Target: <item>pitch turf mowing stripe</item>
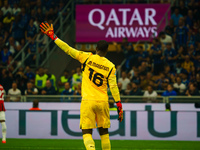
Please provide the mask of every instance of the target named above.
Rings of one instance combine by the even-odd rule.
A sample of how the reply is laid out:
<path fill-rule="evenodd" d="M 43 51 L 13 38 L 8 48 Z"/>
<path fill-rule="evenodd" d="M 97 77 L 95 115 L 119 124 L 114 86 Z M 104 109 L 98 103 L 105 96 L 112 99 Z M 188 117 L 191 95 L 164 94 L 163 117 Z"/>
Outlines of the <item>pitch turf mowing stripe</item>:
<path fill-rule="evenodd" d="M 73 140 L 53 139 L 7 139 L 7 143 L 5 144 L 0 143 L 0 150 L 85 150 L 85 148 L 82 140 Z M 199 150 L 200 148 L 200 141 L 154 141 L 124 140 L 111 140 L 111 142 L 112 150 L 187 150 Z M 95 140 L 95 142 L 96 150 L 101 150 L 101 144 L 100 140 Z"/>
<path fill-rule="evenodd" d="M 56 148 L 52 147 L 54 148 L 46 147 L 41 148 L 35 147 L 0 147 L 2 150 L 85 150 L 85 148 Z M 112 150 L 180 150 L 178 149 L 141 149 L 135 148 L 137 149 L 133 148 L 124 148 L 120 147 L 122 148 L 112 148 Z M 101 150 L 101 148 L 96 148 L 96 150 Z M 181 150 L 183 150 L 182 148 Z M 191 150 L 193 150 L 192 148 Z M 197 148 L 196 150 L 198 150 Z"/>
<path fill-rule="evenodd" d="M 85 148 L 68 148 L 70 149 L 66 148 L 62 148 L 48 147 L 42 147 L 44 148 L 38 147 L 1 147 L 0 145 L 0 148 L 3 150 L 7 150 L 7 149 L 11 150 L 9 149 L 14 150 L 25 150 L 23 149 L 30 150 L 66 150 L 64 149 L 69 150 L 85 150 Z"/>

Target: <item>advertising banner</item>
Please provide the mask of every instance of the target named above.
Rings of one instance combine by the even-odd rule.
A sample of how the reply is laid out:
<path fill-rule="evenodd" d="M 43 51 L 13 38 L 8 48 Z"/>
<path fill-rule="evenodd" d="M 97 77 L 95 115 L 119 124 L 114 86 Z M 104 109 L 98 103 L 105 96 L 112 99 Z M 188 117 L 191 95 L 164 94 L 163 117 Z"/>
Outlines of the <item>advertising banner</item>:
<path fill-rule="evenodd" d="M 111 128 L 109 129 L 110 137 L 111 139 L 136 140 L 179 140 L 196 141 L 200 141 L 200 110 L 195 108 L 193 104 L 172 104 L 173 111 L 165 111 L 165 104 L 123 104 L 124 110 L 124 118 L 123 122 L 119 123 L 117 119 L 118 116 L 116 111 L 110 111 L 111 124 Z M 79 121 L 80 115 L 79 111 L 80 105 L 79 103 L 40 103 L 40 107 L 43 111 L 30 111 L 27 109 L 31 107 L 32 103 L 6 103 L 6 107 L 7 109 L 6 113 L 7 133 L 7 138 L 25 138 L 58 139 L 81 139 L 82 135 L 81 131 L 79 127 Z M 94 129 L 93 134 L 94 139 L 100 139 L 99 135 L 96 129 Z"/>
<path fill-rule="evenodd" d="M 122 4 L 124 5 L 118 4 L 113 4 L 111 5 L 76 5 L 76 42 L 96 42 L 100 40 L 105 40 L 109 42 L 113 42 L 114 41 L 118 42 L 122 42 L 122 38 L 127 37 L 129 42 L 136 42 L 139 40 L 148 40 L 150 36 L 154 35 L 157 36 L 160 31 L 163 31 L 166 25 L 166 19 L 162 19 L 167 11 L 170 7 L 170 4 Z M 170 10 L 167 15 L 170 19 Z"/>

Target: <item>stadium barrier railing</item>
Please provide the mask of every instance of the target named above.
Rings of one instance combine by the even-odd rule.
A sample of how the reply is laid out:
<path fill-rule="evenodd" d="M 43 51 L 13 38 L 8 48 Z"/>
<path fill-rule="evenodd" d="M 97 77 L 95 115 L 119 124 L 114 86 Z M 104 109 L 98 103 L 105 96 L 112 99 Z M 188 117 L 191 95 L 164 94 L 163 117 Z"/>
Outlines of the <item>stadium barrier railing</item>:
<path fill-rule="evenodd" d="M 153 97 L 135 96 L 121 96 L 121 99 L 122 103 L 200 103 L 200 96 L 161 96 Z M 12 96 L 6 95 L 5 97 L 5 101 L 10 102 L 32 102 L 33 100 L 37 100 L 40 102 L 81 102 L 81 96 L 79 95 L 36 95 L 18 96 Z M 109 100 L 114 100 L 112 96 L 109 96 Z"/>

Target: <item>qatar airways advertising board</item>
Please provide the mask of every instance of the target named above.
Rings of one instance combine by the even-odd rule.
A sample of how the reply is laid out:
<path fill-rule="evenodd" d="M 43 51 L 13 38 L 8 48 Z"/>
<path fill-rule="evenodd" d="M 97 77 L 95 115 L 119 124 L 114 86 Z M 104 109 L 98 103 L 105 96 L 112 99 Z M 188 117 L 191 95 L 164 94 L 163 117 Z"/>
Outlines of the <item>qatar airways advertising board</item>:
<path fill-rule="evenodd" d="M 166 19 L 162 19 L 167 11 L 170 7 L 170 4 L 115 4 L 113 5 L 76 5 L 76 42 L 96 42 L 100 40 L 105 40 L 109 42 L 115 41 L 117 42 L 121 42 L 123 37 L 127 37 L 130 42 L 135 42 L 139 40 L 148 40 L 150 36 L 154 35 L 157 36 L 160 31 L 163 31 L 166 25 Z M 168 11 L 168 18 L 170 18 L 170 11 Z"/>

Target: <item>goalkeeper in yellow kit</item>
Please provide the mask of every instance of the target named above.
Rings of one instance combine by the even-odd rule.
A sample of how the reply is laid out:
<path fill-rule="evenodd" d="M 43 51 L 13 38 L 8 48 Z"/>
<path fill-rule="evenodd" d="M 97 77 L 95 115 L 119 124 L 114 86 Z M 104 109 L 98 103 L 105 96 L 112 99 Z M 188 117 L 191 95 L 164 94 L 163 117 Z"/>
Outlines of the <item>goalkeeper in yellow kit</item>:
<path fill-rule="evenodd" d="M 97 43 L 96 54 L 88 53 L 77 50 L 71 47 L 66 43 L 61 40 L 54 34 L 53 25 L 50 26 L 47 22 L 41 23 L 40 27 L 42 32 L 51 38 L 62 50 L 73 58 L 78 60 L 82 65 L 83 76 L 82 81 L 82 99 L 80 113 L 80 127 L 82 130 L 84 144 L 87 150 L 95 150 L 95 144 L 92 137 L 92 129 L 97 127 L 98 127 L 101 140 L 102 150 L 109 150 L 111 149 L 108 131 L 108 128 L 110 128 L 110 120 L 108 99 L 107 88 L 107 82 L 109 85 L 112 95 L 114 98 L 118 108 L 118 120 L 121 122 L 123 119 L 123 114 L 122 105 L 120 99 L 119 91 L 117 86 L 116 79 L 115 71 L 116 71 L 114 64 L 104 57 L 106 55 L 108 47 L 108 43 L 106 41 L 102 40 Z"/>

